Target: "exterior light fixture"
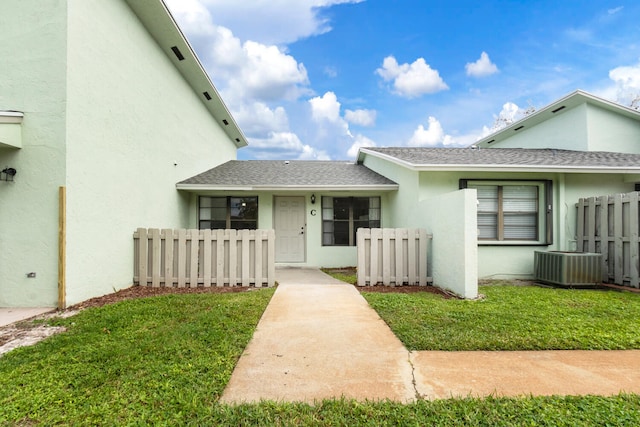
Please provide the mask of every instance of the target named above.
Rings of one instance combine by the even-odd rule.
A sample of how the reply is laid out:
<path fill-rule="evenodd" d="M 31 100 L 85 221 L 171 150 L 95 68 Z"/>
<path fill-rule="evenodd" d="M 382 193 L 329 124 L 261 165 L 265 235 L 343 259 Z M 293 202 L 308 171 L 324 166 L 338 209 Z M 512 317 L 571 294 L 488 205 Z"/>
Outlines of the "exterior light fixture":
<path fill-rule="evenodd" d="M 315 194 L 312 194 L 310 198 L 311 204 L 315 204 L 316 200 L 316 198 Z"/>
<path fill-rule="evenodd" d="M 14 181 L 14 178 L 17 172 L 16 168 L 11 168 L 7 167 L 0 172 L 0 180 L 9 181 Z"/>

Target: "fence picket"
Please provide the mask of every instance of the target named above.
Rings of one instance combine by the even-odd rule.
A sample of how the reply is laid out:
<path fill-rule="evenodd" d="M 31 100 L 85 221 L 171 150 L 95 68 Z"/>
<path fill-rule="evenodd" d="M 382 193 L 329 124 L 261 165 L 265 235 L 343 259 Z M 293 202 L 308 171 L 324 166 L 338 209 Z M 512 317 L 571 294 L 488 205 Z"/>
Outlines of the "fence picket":
<path fill-rule="evenodd" d="M 137 235 L 138 233 L 138 242 L 139 248 L 138 252 L 139 256 L 138 265 L 139 270 L 138 275 L 140 285 L 141 284 L 147 285 L 148 281 L 148 239 L 147 230 L 142 228 L 138 228 Z"/>
<path fill-rule="evenodd" d="M 253 284 L 258 287 L 275 285 L 275 230 L 235 230 L 151 229 L 138 228 L 133 234 L 135 256 L 133 278 L 135 284 L 147 286 L 165 286 L 192 287 L 217 285 L 215 286 L 249 286 Z M 237 265 L 241 257 L 241 266 Z"/>
<path fill-rule="evenodd" d="M 162 239 L 164 242 L 164 270 L 162 276 L 164 279 L 164 287 L 172 287 L 174 282 L 173 268 L 174 262 L 174 247 L 173 230 L 169 229 L 163 229 L 161 235 L 162 233 Z"/>
<path fill-rule="evenodd" d="M 378 228 L 368 229 L 360 228 L 357 232 L 357 259 L 358 281 L 359 286 L 375 285 L 381 282 L 385 285 L 393 284 L 399 286 L 406 284 L 411 285 L 426 285 L 430 280 L 427 276 L 427 241 L 432 238 L 424 229 L 382 229 Z"/>
<path fill-rule="evenodd" d="M 204 229 L 202 234 L 203 240 L 203 261 L 202 265 L 203 267 L 203 287 L 211 287 L 212 269 L 212 230 L 208 229 Z"/>
<path fill-rule="evenodd" d="M 191 245 L 190 250 L 190 259 L 189 282 L 189 287 L 194 288 L 198 287 L 198 268 L 200 263 L 199 260 L 199 248 L 200 234 L 199 230 L 193 230 L 193 229 L 189 231 Z"/>
<path fill-rule="evenodd" d="M 607 283 L 609 279 L 609 270 L 608 266 L 609 252 L 609 245 L 610 237 L 609 232 L 608 201 L 608 196 L 601 196 L 598 198 L 600 206 L 600 253 L 602 254 L 601 259 L 601 268 L 603 276 L 602 281 Z"/>
<path fill-rule="evenodd" d="M 377 228 L 375 229 L 371 229 L 371 235 L 370 242 L 371 246 L 370 251 L 371 255 L 370 256 L 369 279 L 372 285 L 375 285 L 383 281 L 382 274 L 382 263 L 380 263 L 380 244 L 382 240 L 382 229 Z"/>
<path fill-rule="evenodd" d="M 628 275 L 630 281 L 629 285 L 638 289 L 640 281 L 639 266 L 638 264 L 640 256 L 639 249 L 639 210 L 638 206 L 639 200 L 639 192 L 634 192 L 629 194 L 629 233 L 630 271 Z"/>
<path fill-rule="evenodd" d="M 597 198 L 582 199 L 576 204 L 577 210 L 577 250 L 602 253 L 601 261 L 603 274 L 602 278 L 603 282 L 612 282 L 619 285 L 635 287 L 640 287 L 640 193 L 635 192 L 624 194 L 616 194 L 612 196 L 601 196 Z"/>
<path fill-rule="evenodd" d="M 614 231 L 615 235 L 614 252 L 614 271 L 615 283 L 623 283 L 624 256 L 623 249 L 623 219 L 622 194 L 616 194 L 614 198 Z"/>
<path fill-rule="evenodd" d="M 225 259 L 226 261 L 225 252 L 225 240 L 226 236 L 236 233 L 236 230 L 229 230 L 217 229 L 216 232 L 216 257 L 217 257 L 215 265 L 216 267 L 216 286 L 220 287 L 224 286 L 224 279 Z"/>
<path fill-rule="evenodd" d="M 249 237 L 248 230 L 240 230 L 242 245 L 242 286 L 249 286 L 250 284 L 250 248 L 249 243 L 250 239 Z"/>

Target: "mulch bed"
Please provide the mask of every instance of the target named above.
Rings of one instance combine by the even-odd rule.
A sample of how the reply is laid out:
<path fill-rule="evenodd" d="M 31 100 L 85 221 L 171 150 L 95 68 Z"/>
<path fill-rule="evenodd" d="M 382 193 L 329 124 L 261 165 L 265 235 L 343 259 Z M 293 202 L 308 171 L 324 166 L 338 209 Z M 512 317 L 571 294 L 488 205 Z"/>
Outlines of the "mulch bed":
<path fill-rule="evenodd" d="M 131 286 L 133 287 L 120 290 L 114 293 L 92 298 L 83 302 L 67 308 L 67 310 L 79 310 L 91 307 L 99 307 L 107 304 L 111 304 L 122 301 L 131 299 L 149 297 L 171 294 L 193 294 L 216 293 L 232 293 L 245 292 L 256 289 L 255 287 L 199 287 L 195 288 L 183 287 L 184 288 L 173 287 Z"/>
<path fill-rule="evenodd" d="M 254 287 L 242 287 L 238 286 L 230 287 L 206 287 L 190 288 L 138 286 L 133 286 L 114 293 L 92 298 L 83 302 L 67 308 L 67 310 L 79 310 L 92 307 L 98 307 L 130 299 L 149 297 L 171 294 L 193 294 L 216 293 L 234 293 L 251 291 L 257 289 Z M 355 286 L 361 292 L 398 293 L 422 293 L 426 292 L 440 295 L 444 298 L 456 298 L 441 289 L 433 286 L 389 286 L 378 285 L 374 286 Z"/>
<path fill-rule="evenodd" d="M 395 293 L 411 294 L 412 293 L 430 293 L 439 295 L 446 299 L 457 298 L 457 297 L 439 288 L 432 286 L 391 286 L 378 285 L 374 286 L 355 286 L 361 292 Z"/>

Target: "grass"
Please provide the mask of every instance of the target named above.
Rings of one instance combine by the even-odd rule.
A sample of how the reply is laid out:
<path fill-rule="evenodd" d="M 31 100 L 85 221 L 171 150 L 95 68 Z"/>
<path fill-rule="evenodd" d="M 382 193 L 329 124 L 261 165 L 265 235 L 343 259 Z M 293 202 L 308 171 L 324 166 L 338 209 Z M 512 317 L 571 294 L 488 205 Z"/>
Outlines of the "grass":
<path fill-rule="evenodd" d="M 626 292 L 542 288 L 534 286 L 482 286 L 478 291 L 486 296 L 483 300 L 469 301 L 452 299 L 446 300 L 430 293 L 398 294 L 363 293 L 366 299 L 410 350 L 529 350 L 578 349 L 587 350 L 640 349 L 640 295 Z"/>
<path fill-rule="evenodd" d="M 237 359 L 246 345 L 273 291 L 267 289 L 243 293 L 226 294 L 172 295 L 126 301 L 108 306 L 86 310 L 71 318 L 54 320 L 55 324 L 70 328 L 67 332 L 50 338 L 34 346 L 17 349 L 0 358 L 0 425 L 256 425 L 296 426 L 319 425 L 352 426 L 406 426 L 429 425 L 509 426 L 640 425 L 640 396 L 623 394 L 609 397 L 588 396 L 578 397 L 469 398 L 432 401 L 421 400 L 407 405 L 391 402 L 358 402 L 341 399 L 323 401 L 315 405 L 266 402 L 233 406 L 217 404 Z"/>
<path fill-rule="evenodd" d="M 229 379 L 236 362 L 250 338 L 257 323 L 273 292 L 269 289 L 241 293 L 188 295 L 168 295 L 159 297 L 136 299 L 85 311 L 71 318 L 57 320 L 54 324 L 68 327 L 68 331 L 44 341 L 35 346 L 17 349 L 0 358 L 0 423 L 22 422 L 96 425 L 105 424 L 130 424 L 181 423 L 210 414 Z"/>

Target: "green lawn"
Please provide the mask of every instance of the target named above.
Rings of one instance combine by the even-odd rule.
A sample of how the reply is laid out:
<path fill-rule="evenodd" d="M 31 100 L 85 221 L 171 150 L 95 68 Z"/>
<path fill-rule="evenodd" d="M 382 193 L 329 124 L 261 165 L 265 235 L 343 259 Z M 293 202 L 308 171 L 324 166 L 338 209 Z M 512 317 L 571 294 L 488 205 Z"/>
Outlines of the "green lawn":
<path fill-rule="evenodd" d="M 274 290 L 265 289 L 243 293 L 184 295 L 171 295 L 127 301 L 104 307 L 88 309 L 73 317 L 53 321 L 69 328 L 67 332 L 50 338 L 34 346 L 17 349 L 0 358 L 0 425 L 167 425 L 265 425 L 399 426 L 443 425 L 498 426 L 527 425 L 546 426 L 603 425 L 640 425 L 640 395 L 566 397 L 549 397 L 462 399 L 422 401 L 407 405 L 389 402 L 358 402 L 341 399 L 321 402 L 316 406 L 267 402 L 259 404 L 231 406 L 216 403 L 227 382 L 237 359 L 246 345 Z"/>
<path fill-rule="evenodd" d="M 393 293 L 362 293 L 366 299 L 410 350 L 526 350 L 571 349 L 640 349 L 640 294 L 625 292 L 544 288 L 535 286 L 482 286 L 478 291 L 486 296 L 483 300 L 468 301 L 453 299 L 445 299 L 430 293 L 399 294 Z"/>

